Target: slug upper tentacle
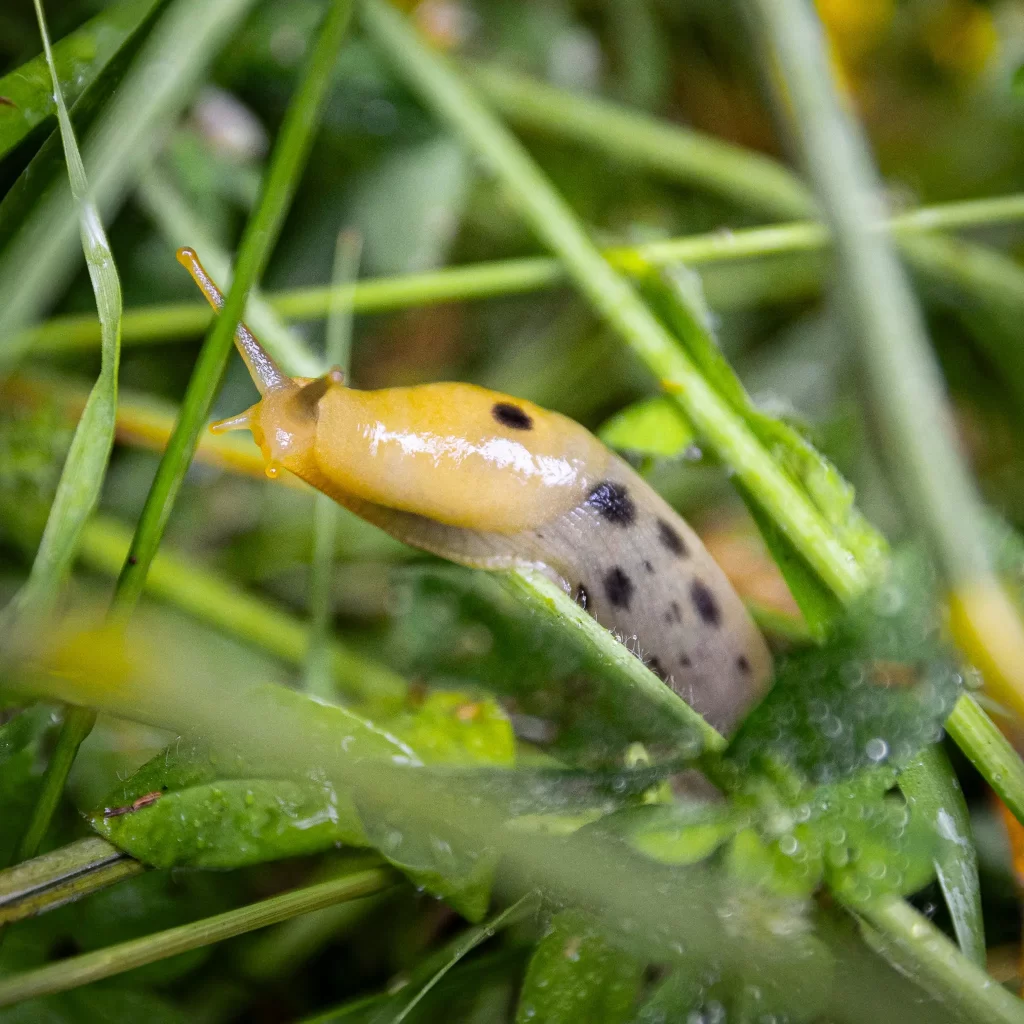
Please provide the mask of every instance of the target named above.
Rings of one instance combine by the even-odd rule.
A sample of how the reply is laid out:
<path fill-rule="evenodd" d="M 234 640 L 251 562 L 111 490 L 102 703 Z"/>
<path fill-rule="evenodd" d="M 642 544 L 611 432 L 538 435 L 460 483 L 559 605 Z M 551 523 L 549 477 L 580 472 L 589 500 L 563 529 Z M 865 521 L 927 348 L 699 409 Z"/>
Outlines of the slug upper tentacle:
<path fill-rule="evenodd" d="M 624 640 L 633 639 L 650 668 L 720 730 L 730 730 L 767 687 L 772 671 L 771 654 L 737 594 L 690 526 L 628 466 L 578 423 L 528 402 L 471 385 L 455 383 L 366 391 L 348 388 L 337 370 L 314 380 L 286 377 L 243 323 L 236 332 L 236 343 L 263 397 L 247 411 L 213 426 L 217 430 L 249 429 L 263 451 L 271 475 L 285 468 L 400 540 L 463 564 L 488 569 L 529 566 L 542 568 L 561 582 L 597 620 Z M 178 254 L 215 309 L 224 301 L 191 249 Z"/>

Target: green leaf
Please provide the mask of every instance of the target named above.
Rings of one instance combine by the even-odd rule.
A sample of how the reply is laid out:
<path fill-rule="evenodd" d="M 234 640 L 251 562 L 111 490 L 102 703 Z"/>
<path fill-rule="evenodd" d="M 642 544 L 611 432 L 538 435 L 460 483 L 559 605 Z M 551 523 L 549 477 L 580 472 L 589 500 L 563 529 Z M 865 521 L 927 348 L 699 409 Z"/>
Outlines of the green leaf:
<path fill-rule="evenodd" d="M 986 950 L 977 859 L 968 810 L 959 783 L 947 757 L 938 745 L 924 749 L 899 775 L 899 785 L 914 812 L 926 820 L 934 830 L 937 843 L 935 868 L 962 952 L 981 967 L 986 965 Z"/>
<path fill-rule="evenodd" d="M 563 911 L 555 916 L 532 956 L 519 998 L 516 1019 L 517 1024 L 574 1024 L 583 1020 L 595 1024 L 620 1024 L 630 1019 L 642 977 L 642 965 L 609 943 L 598 928 L 586 916 L 574 911 Z"/>
<path fill-rule="evenodd" d="M 625 838 L 634 849 L 661 863 L 679 866 L 695 864 L 708 858 L 734 835 L 746 817 L 725 804 L 689 803 L 671 803 L 630 807 L 604 817 L 592 827 Z"/>
<path fill-rule="evenodd" d="M 630 405 L 605 422 L 598 431 L 598 435 L 605 444 L 617 450 L 655 458 L 669 458 L 682 456 L 697 439 L 692 427 L 676 404 L 662 396 L 655 396 Z"/>
<path fill-rule="evenodd" d="M 57 90 L 69 104 L 74 102 L 98 76 L 128 38 L 161 0 L 129 0 L 104 11 L 56 43 L 52 50 Z M 58 112 L 54 97 L 55 87 L 45 55 L 41 54 L 0 79 L 0 94 L 8 103 L 0 107 L 0 158 L 9 152 L 36 127 Z"/>
<path fill-rule="evenodd" d="M 782 764 L 807 781 L 826 783 L 878 764 L 905 765 L 919 750 L 935 741 L 960 692 L 961 677 L 945 643 L 939 609 L 934 568 L 919 549 L 909 548 L 895 552 L 888 575 L 835 622 L 831 638 L 824 646 L 791 653 L 777 660 L 775 686 L 743 723 L 727 755 L 743 773 Z"/>
<path fill-rule="evenodd" d="M 417 884 L 445 899 L 471 920 L 486 913 L 495 862 L 494 851 L 476 849 L 463 835 L 413 835 L 378 812 L 364 815 L 347 794 L 320 783 L 263 778 L 258 765 L 200 744 L 178 744 L 159 754 L 115 790 L 90 818 L 93 827 L 112 843 L 146 863 L 161 867 L 180 866 L 226 868 L 323 851 L 339 844 L 373 847 Z M 367 756 L 420 760 L 424 763 L 511 765 L 514 755 L 514 740 L 508 720 L 492 701 L 473 700 L 456 693 L 432 693 L 417 711 L 407 711 L 371 726 L 349 712 L 285 691 L 281 698 L 310 717 L 311 727 L 355 736 Z"/>
<path fill-rule="evenodd" d="M 158 869 L 182 866 L 212 869 L 223 869 L 320 852 L 337 844 L 366 845 L 366 839 L 354 809 L 329 788 L 283 780 L 254 779 L 223 780 L 164 793 L 150 806 L 109 817 L 99 812 L 90 818 L 95 829 L 117 847 Z"/>

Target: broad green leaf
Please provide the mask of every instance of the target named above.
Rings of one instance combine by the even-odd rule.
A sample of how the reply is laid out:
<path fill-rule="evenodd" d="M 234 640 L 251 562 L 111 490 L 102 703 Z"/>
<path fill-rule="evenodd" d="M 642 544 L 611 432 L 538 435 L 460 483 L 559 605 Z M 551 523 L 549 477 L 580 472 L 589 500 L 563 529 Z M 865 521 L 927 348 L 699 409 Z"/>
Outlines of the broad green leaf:
<path fill-rule="evenodd" d="M 925 748 L 899 775 L 899 784 L 913 811 L 927 821 L 934 830 L 936 838 L 935 868 L 962 952 L 982 968 L 987 960 L 977 859 L 968 810 L 956 775 L 941 747 L 937 745 Z"/>
<path fill-rule="evenodd" d="M 354 809 L 329 788 L 283 780 L 256 779 L 223 780 L 164 793 L 149 806 L 122 814 L 114 807 L 92 817 L 93 826 L 112 843 L 155 868 L 183 866 L 213 869 L 233 868 L 276 859 L 320 852 L 339 844 L 366 846 L 366 839 Z"/>
<path fill-rule="evenodd" d="M 746 816 L 725 804 L 676 802 L 671 804 L 658 804 L 630 807 L 603 818 L 592 827 L 623 837 L 636 850 L 661 863 L 679 866 L 695 864 L 706 859 L 730 839 L 744 823 Z"/>
<path fill-rule="evenodd" d="M 620 1024 L 630 1019 L 642 977 L 642 965 L 607 941 L 599 929 L 586 916 L 574 911 L 564 911 L 555 915 L 546 934 L 539 942 L 532 956 L 519 998 L 516 1019 L 517 1024 L 574 1024 L 584 1020 L 595 1024 Z"/>
<path fill-rule="evenodd" d="M 71 568 L 84 525 L 98 502 L 114 438 L 117 400 L 117 377 L 120 354 L 121 295 L 119 279 L 98 209 L 89 197 L 89 186 L 72 124 L 61 92 L 59 76 L 47 32 L 40 0 L 36 0 L 36 11 L 51 76 L 62 142 L 73 196 L 79 211 L 81 239 L 101 325 L 101 370 L 76 429 L 28 581 L 16 597 L 11 625 L 21 613 L 46 613 L 57 596 L 58 589 Z"/>
<path fill-rule="evenodd" d="M 144 862 L 160 867 L 182 866 L 227 868 L 327 850 L 338 844 L 373 847 L 420 886 L 445 899 L 466 916 L 476 920 L 486 912 L 495 862 L 494 850 L 477 850 L 463 835 L 412 835 L 376 811 L 363 815 L 348 795 L 322 783 L 262 778 L 259 765 L 203 746 L 174 744 L 117 787 L 90 819 L 94 828 L 108 840 Z M 418 710 L 405 712 L 372 726 L 347 711 L 291 693 L 281 698 L 308 714 L 311 722 L 340 736 L 354 734 L 366 757 L 400 758 L 415 763 L 512 765 L 515 743 L 508 721 L 493 702 L 476 700 L 454 693 L 431 693 Z"/>
<path fill-rule="evenodd" d="M 633 403 L 605 422 L 597 433 L 605 444 L 617 450 L 657 458 L 681 457 L 696 440 L 695 432 L 675 403 L 662 396 L 656 396 Z"/>
<path fill-rule="evenodd" d="M 128 0 L 107 9 L 53 46 L 53 58 L 57 88 L 68 104 L 73 103 L 97 77 L 130 35 L 161 0 Z M 0 109 L 0 157 L 6 154 L 34 129 L 57 112 L 54 83 L 45 55 L 41 54 L 0 79 L 0 94 L 7 102 Z"/>

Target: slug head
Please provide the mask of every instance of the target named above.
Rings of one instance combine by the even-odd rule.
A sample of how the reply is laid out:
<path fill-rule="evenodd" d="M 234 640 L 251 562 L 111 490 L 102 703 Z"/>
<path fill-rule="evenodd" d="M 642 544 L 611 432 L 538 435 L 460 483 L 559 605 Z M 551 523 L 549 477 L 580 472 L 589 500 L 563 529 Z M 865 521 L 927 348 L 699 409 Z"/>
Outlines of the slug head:
<path fill-rule="evenodd" d="M 244 323 L 239 323 L 233 338 L 262 397 L 260 401 L 242 413 L 210 425 L 214 433 L 248 429 L 263 452 L 268 476 L 275 477 L 283 467 L 302 477 L 315 461 L 314 453 L 319 401 L 331 387 L 343 385 L 343 375 L 336 368 L 318 379 L 290 378 L 281 370 Z M 200 262 L 194 250 L 184 247 L 177 251 L 178 261 L 186 267 L 214 309 L 222 310 L 225 298 Z"/>

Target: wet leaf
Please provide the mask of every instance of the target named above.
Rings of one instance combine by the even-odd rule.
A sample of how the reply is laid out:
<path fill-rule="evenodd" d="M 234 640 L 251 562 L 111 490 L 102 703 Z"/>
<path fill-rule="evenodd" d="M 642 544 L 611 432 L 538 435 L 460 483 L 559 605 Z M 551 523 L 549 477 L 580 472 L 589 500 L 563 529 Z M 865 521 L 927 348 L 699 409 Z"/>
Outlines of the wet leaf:
<path fill-rule="evenodd" d="M 258 765 L 199 744 L 178 744 L 159 754 L 115 790 L 90 818 L 93 827 L 112 843 L 146 863 L 161 867 L 181 866 L 227 868 L 323 851 L 339 844 L 376 849 L 415 883 L 449 902 L 469 919 L 479 919 L 487 910 L 496 852 L 477 848 L 462 833 L 411 834 L 375 809 L 364 815 L 347 794 L 320 782 L 261 778 Z M 355 728 L 367 755 L 442 764 L 511 765 L 514 757 L 514 739 L 507 719 L 493 701 L 472 699 L 461 693 L 431 693 L 419 708 L 369 726 L 343 709 L 327 706 L 294 693 L 285 698 L 321 724 L 341 736 Z"/>
<path fill-rule="evenodd" d="M 730 746 L 729 757 L 743 771 L 781 763 L 811 782 L 830 782 L 877 764 L 905 765 L 919 750 L 940 738 L 942 725 L 960 692 L 961 676 L 943 641 L 933 568 L 920 550 L 908 548 L 895 554 L 887 577 L 836 622 L 832 636 L 824 647 L 791 653 L 777 661 L 775 687 L 746 720 Z"/>
<path fill-rule="evenodd" d="M 517 1024 L 575 1024 L 581 1020 L 597 1024 L 618 1024 L 629 1020 L 637 997 L 642 975 L 642 965 L 609 943 L 598 928 L 583 915 L 574 911 L 564 911 L 553 917 L 547 933 L 538 944 L 530 962 L 520 995 L 516 1017 Z"/>

